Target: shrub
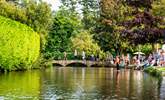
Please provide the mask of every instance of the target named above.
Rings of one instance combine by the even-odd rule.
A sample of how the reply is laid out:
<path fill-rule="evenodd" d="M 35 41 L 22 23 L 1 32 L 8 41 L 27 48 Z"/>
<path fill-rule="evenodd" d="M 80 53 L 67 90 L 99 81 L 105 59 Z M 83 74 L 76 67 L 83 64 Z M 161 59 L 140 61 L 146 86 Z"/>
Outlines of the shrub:
<path fill-rule="evenodd" d="M 29 27 L 20 23 L 4 17 L 0 16 L 0 69 L 7 70 L 14 70 L 27 69 L 31 68 L 31 67 L 34 62 L 38 58 L 40 49 L 40 39 L 39 35 L 35 32 Z"/>

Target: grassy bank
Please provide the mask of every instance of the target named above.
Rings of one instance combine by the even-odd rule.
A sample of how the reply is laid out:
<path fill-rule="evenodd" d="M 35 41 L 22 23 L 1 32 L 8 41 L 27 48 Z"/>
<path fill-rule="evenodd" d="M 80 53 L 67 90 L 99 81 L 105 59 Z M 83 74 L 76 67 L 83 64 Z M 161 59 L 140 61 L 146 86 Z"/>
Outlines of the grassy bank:
<path fill-rule="evenodd" d="M 153 76 L 158 77 L 162 77 L 162 73 L 165 72 L 165 68 L 157 68 L 153 67 L 149 67 L 147 68 L 143 71 Z"/>

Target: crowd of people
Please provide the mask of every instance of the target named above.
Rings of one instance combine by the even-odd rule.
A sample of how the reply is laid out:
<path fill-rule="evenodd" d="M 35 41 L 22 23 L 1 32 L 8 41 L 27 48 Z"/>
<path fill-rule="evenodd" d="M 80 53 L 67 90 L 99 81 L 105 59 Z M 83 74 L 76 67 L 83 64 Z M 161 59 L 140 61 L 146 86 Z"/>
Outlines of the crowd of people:
<path fill-rule="evenodd" d="M 165 66 L 165 51 L 161 49 L 160 49 L 156 52 L 151 53 L 148 55 L 143 55 L 139 54 L 135 55 L 131 58 L 129 55 L 129 53 L 127 56 L 121 55 L 123 56 L 116 56 L 115 60 L 114 61 L 115 66 L 116 64 L 117 70 L 120 65 L 120 67 L 122 66 L 126 67 L 130 65 L 134 65 L 135 67 L 135 69 L 142 69 L 152 66 L 162 67 Z"/>
<path fill-rule="evenodd" d="M 143 62 L 144 62 L 143 68 L 144 66 L 144 68 L 150 66 L 159 66 L 160 67 L 165 66 L 165 51 L 161 49 L 159 49 L 158 52 L 155 52 L 151 53 L 146 59 L 145 58 Z"/>

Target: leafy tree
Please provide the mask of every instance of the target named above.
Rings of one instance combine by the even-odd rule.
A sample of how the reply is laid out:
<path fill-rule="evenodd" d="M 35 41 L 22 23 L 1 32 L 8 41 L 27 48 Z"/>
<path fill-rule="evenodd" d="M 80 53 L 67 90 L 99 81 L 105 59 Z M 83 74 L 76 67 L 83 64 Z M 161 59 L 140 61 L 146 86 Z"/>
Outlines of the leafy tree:
<path fill-rule="evenodd" d="M 153 2 L 150 0 L 145 0 L 142 5 L 142 3 L 141 0 L 133 1 L 128 1 L 130 0 L 126 1 L 127 4 L 135 8 L 133 12 L 132 13 L 133 18 L 125 21 L 124 21 L 123 25 L 126 29 L 121 33 L 123 33 L 122 36 L 129 39 L 131 43 L 136 45 L 137 44 L 141 44 L 150 43 L 161 42 L 160 39 L 163 38 L 164 28 L 159 26 L 165 25 L 164 24 L 164 22 L 162 18 L 158 16 L 154 16 L 151 11 L 152 10 L 152 6 Z M 135 3 L 138 2 L 140 3 Z"/>
<path fill-rule="evenodd" d="M 98 43 L 104 51 L 115 51 L 116 55 L 117 54 L 125 49 L 128 45 L 128 44 L 127 40 L 120 35 L 120 30 L 121 30 L 124 28 L 120 26 L 120 22 L 121 22 L 126 19 L 126 15 L 124 14 L 128 13 L 129 15 L 130 8 L 123 5 L 121 1 L 111 0 L 101 0 L 100 6 L 101 8 L 100 19 L 98 23 L 96 28 L 95 29 L 96 35 L 95 33 L 94 37 L 98 42 Z"/>
<path fill-rule="evenodd" d="M 58 56 L 65 51 L 70 51 L 70 49 L 71 37 L 78 33 L 78 29 L 79 31 L 81 27 L 81 23 L 78 17 L 71 13 L 70 14 L 70 10 L 68 10 L 63 7 L 64 8 L 62 8 L 57 12 L 56 13 L 54 17 L 53 24 L 53 25 L 50 32 L 49 31 L 48 40 L 45 50 L 45 57 L 48 58 L 58 59 Z"/>
<path fill-rule="evenodd" d="M 164 13 L 165 9 L 165 1 L 163 0 L 159 0 L 161 1 L 156 1 L 153 3 L 151 11 L 153 14 L 154 15 L 158 17 L 160 17 L 164 18 L 165 16 L 165 11 Z"/>
<path fill-rule="evenodd" d="M 100 10 L 99 5 L 99 0 L 80 0 L 79 4 L 83 7 L 81 9 L 83 17 L 82 20 L 83 25 L 84 23 L 84 28 L 86 29 L 90 29 L 95 27 L 96 25 L 97 20 L 99 16 L 99 8 Z"/>
<path fill-rule="evenodd" d="M 96 55 L 101 54 L 103 53 L 98 45 L 93 39 L 92 34 L 91 36 L 90 32 L 86 31 L 83 31 L 81 32 L 74 37 L 72 39 L 72 49 L 75 50 L 75 48 L 78 52 L 82 53 L 82 51 L 85 51 L 88 56 L 92 55 L 92 54 L 96 56 Z"/>
<path fill-rule="evenodd" d="M 5 16 L 3 17 L 7 17 L 20 22 L 22 23 L 26 23 L 27 19 L 28 21 L 26 14 L 26 10 L 22 8 L 17 7 L 14 3 L 8 2 L 4 1 L 6 0 L 2 1 L 2 0 L 0 2 L 0 15 Z"/>
<path fill-rule="evenodd" d="M 73 11 L 73 13 L 77 12 L 77 9 L 78 5 L 77 7 L 79 0 L 61 0 L 61 2 L 65 8 L 66 7 L 69 11 L 70 10 L 72 14 Z"/>
<path fill-rule="evenodd" d="M 43 2 L 39 2 L 39 3 L 32 1 L 29 2 L 25 4 L 26 10 L 26 15 L 28 19 L 26 23 L 28 25 L 32 27 L 35 31 L 39 33 L 42 40 L 41 43 L 42 48 L 44 48 L 44 45 L 46 41 L 45 38 L 46 40 L 45 36 L 46 37 L 51 27 L 53 18 L 50 6 L 47 3 Z"/>
<path fill-rule="evenodd" d="M 130 51 L 131 47 L 129 46 L 135 46 L 139 44 L 152 43 L 156 41 L 161 41 L 162 36 L 163 38 L 164 26 L 162 17 L 159 17 L 153 16 L 151 12 L 152 8 L 153 1 L 149 0 L 143 0 L 145 1 L 139 0 L 122 0 L 118 1 L 114 0 L 101 0 L 100 6 L 101 8 L 101 14 L 100 19 L 95 29 L 96 33 L 94 37 L 105 52 L 106 51 L 111 50 L 112 52 L 114 49 L 116 53 L 124 51 Z"/>

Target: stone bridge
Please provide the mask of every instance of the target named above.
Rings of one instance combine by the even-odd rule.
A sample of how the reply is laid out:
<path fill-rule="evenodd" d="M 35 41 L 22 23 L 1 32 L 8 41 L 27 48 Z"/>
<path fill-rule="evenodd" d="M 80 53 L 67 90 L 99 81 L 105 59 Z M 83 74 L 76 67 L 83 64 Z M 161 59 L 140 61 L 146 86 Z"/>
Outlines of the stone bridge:
<path fill-rule="evenodd" d="M 66 66 L 72 66 L 74 64 L 80 64 L 87 67 L 97 66 L 101 66 L 114 67 L 114 65 L 113 65 L 109 62 L 100 61 L 96 61 L 82 60 L 54 60 L 52 61 L 53 65 L 57 65 L 65 67 Z"/>

